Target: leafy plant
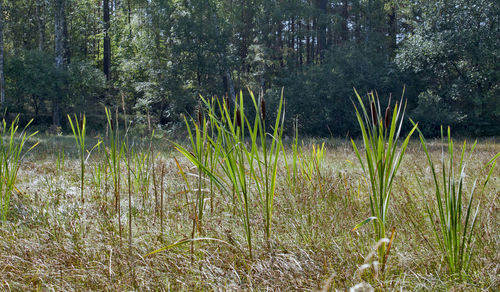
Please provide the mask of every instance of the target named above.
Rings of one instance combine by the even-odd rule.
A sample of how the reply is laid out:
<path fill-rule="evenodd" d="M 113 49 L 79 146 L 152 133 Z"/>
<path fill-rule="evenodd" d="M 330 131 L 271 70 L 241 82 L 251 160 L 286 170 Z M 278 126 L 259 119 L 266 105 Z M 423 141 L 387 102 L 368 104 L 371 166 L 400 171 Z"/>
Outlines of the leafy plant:
<path fill-rule="evenodd" d="M 425 139 L 422 133 L 419 133 L 421 144 L 425 153 L 431 169 L 434 186 L 434 190 L 436 203 L 431 205 L 427 204 L 427 210 L 439 248 L 445 259 L 449 269 L 450 274 L 457 276 L 461 279 L 464 273 L 467 274 L 471 263 L 473 252 L 473 239 L 478 211 L 479 211 L 480 203 L 473 207 L 474 196 L 476 192 L 477 178 L 473 182 L 467 204 L 466 192 L 464 188 L 464 182 L 466 175 L 466 152 L 467 144 L 464 140 L 458 162 L 457 166 L 454 155 L 454 143 L 451 137 L 450 127 L 448 127 L 447 134 L 447 138 L 448 154 L 443 149 L 441 160 L 441 169 L 442 173 L 440 177 L 429 153 Z M 487 176 L 482 187 L 483 191 L 491 176 L 496 163 L 496 159 L 500 156 L 500 151 L 487 163 L 485 167 L 491 166 Z M 471 147 L 468 155 L 470 159 L 477 144 L 476 140 Z M 441 127 L 441 134 L 443 140 L 444 138 L 443 129 Z M 422 193 L 425 189 L 421 186 Z"/>
<path fill-rule="evenodd" d="M 378 96 L 372 92 L 368 94 L 368 100 L 370 107 L 370 111 L 365 107 L 364 102 L 360 95 L 355 91 L 360 109 L 354 104 L 357 118 L 362 134 L 364 149 L 363 158 L 356 144 L 351 138 L 352 144 L 365 176 L 368 180 L 370 193 L 369 194 L 371 216 L 354 227 L 354 230 L 367 223 L 372 222 L 375 233 L 375 238 L 377 242 L 386 237 L 386 228 L 390 199 L 392 192 L 393 183 L 403 158 L 411 136 L 417 128 L 417 124 L 413 126 L 401 145 L 398 144 L 403 124 L 404 117 L 404 113 L 406 105 L 402 98 L 398 105 L 397 101 L 393 110 L 391 109 L 390 100 L 383 116 Z M 378 248 L 378 255 L 380 259 L 385 261 L 386 246 L 383 242 Z M 382 263 L 382 268 L 385 263 Z"/>

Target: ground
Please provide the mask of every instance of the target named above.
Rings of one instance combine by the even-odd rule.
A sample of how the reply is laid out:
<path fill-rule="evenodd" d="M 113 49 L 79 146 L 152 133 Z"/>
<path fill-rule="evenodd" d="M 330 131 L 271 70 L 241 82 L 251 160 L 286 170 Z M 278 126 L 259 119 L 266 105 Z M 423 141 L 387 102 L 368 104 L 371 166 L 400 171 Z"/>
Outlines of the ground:
<path fill-rule="evenodd" d="M 194 187 L 188 193 L 174 156 L 184 172 L 197 174 L 197 170 L 165 140 L 155 141 L 151 149 L 146 141 L 139 148 L 143 150 L 131 156 L 130 189 L 128 185 L 127 157 L 123 157 L 120 167 L 120 213 L 115 208 L 113 182 L 102 147 L 93 150 L 86 163 L 83 203 L 80 192 L 80 165 L 73 137 L 39 137 L 40 144 L 23 158 L 7 221 L 0 223 L 0 289 L 17 291 L 38 290 L 70 291 L 75 290 L 158 290 L 282 290 L 343 290 L 364 285 L 384 290 L 498 290 L 500 286 L 500 169 L 496 168 L 485 190 L 476 192 L 476 202 L 480 202 L 479 220 L 474 238 L 475 246 L 472 266 L 468 278 L 460 280 L 449 276 L 424 207 L 434 199 L 429 166 L 418 141 L 412 141 L 396 181 L 390 204 L 389 225 L 395 227 L 395 237 L 384 274 L 376 273 L 373 264 L 377 257 L 368 258 L 375 245 L 372 226 L 366 225 L 354 231 L 352 227 L 371 215 L 366 183 L 349 141 L 327 140 L 324 158 L 317 169 L 299 174 L 295 185 L 286 181 L 286 166 L 280 160 L 270 240 L 265 240 L 262 214 L 258 198 L 251 193 L 250 221 L 253 238 L 253 258 L 249 257 L 242 221 L 232 198 L 222 194 L 216 189 L 210 192 L 208 183 L 204 184 L 206 195 L 202 222 L 193 237 L 203 239 L 190 243 L 181 244 L 151 255 L 146 255 L 155 250 L 193 236 L 193 205 L 197 194 Z M 484 179 L 485 173 L 482 168 L 500 149 L 498 139 L 481 140 L 467 166 L 466 189 L 470 189 L 474 178 Z M 439 160 L 442 144 L 432 140 L 430 147 L 433 156 Z M 309 138 L 303 146 L 303 153 L 311 153 L 315 140 Z M 129 222 L 132 218 L 132 237 L 129 243 Z M 417 184 L 416 176 L 421 180 L 422 188 Z M 194 175 L 190 180 L 194 186 L 196 179 Z"/>

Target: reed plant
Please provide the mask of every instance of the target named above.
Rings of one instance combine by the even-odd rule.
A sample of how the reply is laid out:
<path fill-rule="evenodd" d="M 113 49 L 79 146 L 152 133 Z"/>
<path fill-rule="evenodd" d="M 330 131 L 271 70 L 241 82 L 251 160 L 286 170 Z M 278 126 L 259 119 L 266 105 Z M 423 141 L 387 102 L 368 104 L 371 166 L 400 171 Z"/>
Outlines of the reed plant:
<path fill-rule="evenodd" d="M 262 207 L 264 223 L 263 232 L 267 241 L 269 241 L 271 234 L 273 208 L 276 185 L 279 154 L 282 148 L 282 140 L 284 117 L 283 94 L 281 96 L 275 122 L 271 132 L 268 132 L 265 123 L 265 102 L 262 95 L 259 100 L 250 92 L 256 115 L 252 122 L 245 114 L 243 95 L 241 91 L 232 110 L 227 100 L 208 100 L 201 98 L 204 106 L 208 122 L 198 123 L 185 121 L 191 143 L 192 152 L 178 144 L 175 144 L 177 149 L 199 169 L 198 179 L 202 178 L 202 174 L 226 195 L 232 196 L 234 206 L 238 209 L 237 213 L 242 220 L 250 258 L 253 258 L 252 247 L 252 238 L 251 213 L 253 204 L 252 200 L 254 192 Z M 246 142 L 247 137 L 251 139 L 248 146 Z M 207 124 L 210 124 L 210 136 L 208 129 Z M 215 165 L 213 161 L 219 161 Z"/>
<path fill-rule="evenodd" d="M 420 140 L 431 170 L 434 187 L 434 202 L 427 205 L 427 211 L 439 249 L 444 257 L 451 275 L 460 279 L 468 274 L 473 254 L 474 243 L 473 239 L 480 203 L 474 203 L 477 191 L 478 177 L 475 178 L 470 189 L 468 197 L 465 190 L 466 166 L 471 157 L 477 144 L 475 140 L 466 156 L 467 142 L 464 141 L 459 157 L 455 157 L 455 148 L 451 133 L 450 127 L 448 127 L 446 137 L 447 153 L 443 148 L 440 163 L 441 175 L 439 175 L 428 149 L 424 136 L 419 132 Z M 497 153 L 483 168 L 490 168 L 482 184 L 482 193 L 491 176 L 500 153 Z M 444 133 L 441 127 L 441 136 L 444 141 Z M 419 182 L 423 194 L 425 190 Z"/>
<path fill-rule="evenodd" d="M 105 108 L 106 115 L 109 129 L 108 147 L 106 147 L 106 159 L 108 166 L 109 171 L 112 178 L 113 183 L 114 203 L 114 209 L 118 216 L 119 228 L 119 233 L 120 239 L 122 236 L 121 216 L 120 195 L 121 169 L 121 160 L 124 153 L 124 143 L 120 143 L 120 138 L 118 118 L 118 109 L 115 115 L 115 120 L 113 120 L 113 115 L 109 109 Z"/>
<path fill-rule="evenodd" d="M 392 189 L 395 178 L 404 156 L 409 142 L 412 135 L 417 128 L 415 124 L 405 138 L 400 146 L 399 141 L 403 125 L 406 103 L 402 97 L 399 103 L 397 101 L 392 110 L 390 98 L 383 117 L 378 95 L 372 92 L 367 95 L 368 99 L 369 108 L 366 107 L 363 98 L 355 91 L 358 103 L 354 103 L 357 118 L 362 134 L 364 149 L 358 148 L 355 142 L 351 139 L 353 148 L 361 166 L 364 175 L 368 183 L 371 216 L 355 226 L 353 230 L 358 228 L 367 223 L 372 222 L 375 235 L 375 239 L 378 243 L 382 238 L 386 238 L 386 227 L 388 220 L 390 199 L 392 194 Z M 382 243 L 378 248 L 378 255 L 380 260 L 385 260 L 385 254 L 387 253 L 386 244 Z M 385 263 L 383 261 L 382 270 Z"/>
<path fill-rule="evenodd" d="M 196 160 L 209 169 L 208 158 L 211 148 L 208 142 L 208 124 L 202 110 L 201 103 L 198 107 L 196 120 L 192 120 L 193 132 L 186 117 L 185 120 L 186 126 L 188 131 L 189 139 L 191 143 L 192 154 Z M 193 222 L 192 237 L 194 237 L 195 228 L 200 233 L 202 233 L 202 223 L 205 206 L 205 191 L 203 187 L 204 185 L 203 168 L 198 166 L 197 168 L 196 181 L 196 199 L 193 205 L 194 209 L 193 216 Z"/>
<path fill-rule="evenodd" d="M 143 210 L 146 206 L 146 202 L 148 197 L 149 176 L 150 152 L 148 151 L 143 151 L 138 147 L 132 147 L 132 145 L 128 151 L 131 156 L 130 160 L 132 174 L 133 178 L 133 184 L 136 190 L 142 193 L 142 204 Z"/>
<path fill-rule="evenodd" d="M 298 148 L 296 161 L 299 163 L 301 176 L 306 179 L 310 186 L 314 188 L 317 186 L 315 184 L 316 182 L 321 190 L 321 165 L 324 157 L 325 149 L 325 144 L 324 142 L 320 145 L 312 144 L 312 150 L 309 154 L 304 151 L 303 146 Z"/>
<path fill-rule="evenodd" d="M 85 147 L 86 135 L 86 118 L 85 113 L 79 120 L 76 115 L 75 113 L 74 118 L 74 123 L 70 115 L 67 116 L 72 130 L 75 141 L 79 151 L 80 169 L 80 177 L 81 185 L 80 183 L 81 199 L 82 203 L 84 203 L 84 187 L 85 165 L 86 161 L 90 155 L 91 152 L 97 147 L 98 147 L 101 142 L 100 140 L 96 145 L 95 144 L 92 148 L 88 153 L 87 158 L 86 156 L 87 152 Z"/>
<path fill-rule="evenodd" d="M 257 105 L 256 99 L 252 92 L 249 92 L 257 112 L 253 126 L 247 121 L 248 128 L 251 139 L 251 143 L 249 165 L 260 199 L 264 216 L 264 231 L 265 239 L 269 242 L 271 235 L 272 219 L 276 186 L 279 155 L 282 148 L 283 125 L 285 114 L 283 107 L 283 98 L 280 99 L 276 118 L 271 132 L 267 133 L 266 122 L 266 110 L 265 101 L 262 91 Z M 255 160 L 257 167 L 252 164 Z M 268 135 L 271 141 L 269 146 Z M 260 141 L 260 150 L 258 143 Z"/>
<path fill-rule="evenodd" d="M 37 142 L 26 151 L 23 151 L 26 143 L 30 138 L 37 134 L 37 132 L 30 134 L 27 133 L 27 127 L 31 124 L 32 120 L 19 132 L 19 116 L 16 116 L 8 127 L 4 118 L 2 121 L 2 126 L 0 129 L 0 194 L 0 217 L 2 221 L 6 221 L 8 215 L 10 204 L 11 195 L 14 190 L 17 190 L 15 184 L 16 186 L 17 177 L 23 155 L 31 150 L 39 144 Z"/>
<path fill-rule="evenodd" d="M 58 152 L 56 162 L 56 172 L 59 176 L 60 171 L 63 170 L 64 170 L 65 162 L 65 156 L 64 147 L 58 150 Z"/>
<path fill-rule="evenodd" d="M 286 172 L 286 181 L 289 187 L 294 194 L 297 190 L 296 188 L 298 179 L 299 167 L 300 164 L 299 159 L 299 155 L 298 130 L 298 121 L 296 117 L 294 120 L 294 136 L 293 140 L 291 144 L 291 167 L 289 163 L 290 158 L 286 151 L 284 143 L 282 146 L 282 150 L 283 156 Z"/>

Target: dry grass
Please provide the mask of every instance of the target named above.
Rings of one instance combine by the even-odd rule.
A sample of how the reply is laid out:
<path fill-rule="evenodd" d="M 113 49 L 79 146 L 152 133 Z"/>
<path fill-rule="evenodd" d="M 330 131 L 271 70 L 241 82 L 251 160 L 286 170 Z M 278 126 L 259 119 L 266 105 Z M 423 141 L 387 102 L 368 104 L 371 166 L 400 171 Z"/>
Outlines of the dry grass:
<path fill-rule="evenodd" d="M 184 169 L 190 169 L 190 164 L 174 152 L 162 151 L 155 163 L 157 177 L 164 164 L 164 236 L 161 235 L 159 214 L 155 212 L 153 182 L 149 186 L 147 200 L 143 205 L 143 194 L 135 191 L 132 198 L 133 230 L 132 249 L 128 248 L 127 227 L 121 240 L 118 234 L 118 217 L 113 211 L 113 192 L 110 180 L 108 189 L 93 187 L 90 173 L 103 158 L 96 153 L 89 161 L 84 192 L 85 204 L 80 201 L 79 161 L 74 146 L 65 146 L 67 154 L 64 169 L 58 170 L 55 161 L 62 140 L 47 139 L 26 158 L 21 167 L 17 187 L 22 193 L 13 195 L 9 220 L 0 224 L 0 289 L 17 291 L 40 290 L 70 291 L 75 290 L 283 290 L 321 290 L 329 279 L 329 289 L 345 290 L 362 282 L 368 282 L 372 287 L 395 290 L 498 290 L 500 269 L 500 169 L 496 169 L 485 193 L 480 196 L 481 206 L 476 236 L 476 249 L 470 279 L 459 282 L 447 276 L 445 263 L 440 257 L 425 210 L 425 202 L 433 198 L 430 172 L 417 140 L 411 143 L 393 189 L 392 215 L 387 224 L 396 227 L 396 235 L 388 261 L 385 277 L 375 278 L 371 269 L 358 270 L 374 246 L 372 230 L 366 227 L 350 232 L 358 222 L 369 216 L 369 205 L 367 191 L 355 154 L 347 144 L 336 141 L 327 145 L 320 178 L 311 183 L 301 176 L 293 192 L 285 182 L 285 167 L 279 167 L 273 219 L 273 235 L 269 247 L 263 234 L 254 234 L 254 260 L 247 256 L 244 230 L 227 199 L 216 194 L 211 204 L 206 204 L 203 236 L 222 240 L 230 244 L 207 241 L 196 242 L 193 258 L 189 243 L 146 257 L 153 250 L 191 236 L 192 208 L 188 203 L 194 200 L 196 193 L 183 194 L 185 186 L 174 160 L 174 154 Z M 500 143 L 490 140 L 479 143 L 468 170 L 472 176 L 500 149 Z M 414 175 L 419 175 L 424 183 L 429 183 L 429 193 L 424 199 L 419 193 Z M 251 213 L 252 224 L 264 227 L 264 221 L 254 206 Z M 123 222 L 128 222 L 128 198 L 124 195 L 121 201 Z M 437 141 L 429 144 L 433 156 L 439 157 L 441 149 Z M 126 166 L 123 165 L 122 193 L 126 194 Z M 265 228 L 255 228 L 253 232 L 262 233 Z M 313 150 L 306 145 L 305 151 Z"/>

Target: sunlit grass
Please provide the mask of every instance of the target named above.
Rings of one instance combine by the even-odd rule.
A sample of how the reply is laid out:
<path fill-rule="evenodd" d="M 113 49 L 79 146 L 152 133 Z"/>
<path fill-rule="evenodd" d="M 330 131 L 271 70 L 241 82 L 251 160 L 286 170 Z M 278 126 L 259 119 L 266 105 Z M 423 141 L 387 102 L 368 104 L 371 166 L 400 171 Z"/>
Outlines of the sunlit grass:
<path fill-rule="evenodd" d="M 500 148 L 496 139 L 477 142 L 473 158 L 467 162 L 468 173 L 482 175 L 473 202 L 480 202 L 474 232 L 467 232 L 466 241 L 475 242 L 474 256 L 467 259 L 468 277 L 450 277 L 447 255 L 433 239 L 437 230 L 426 219 L 435 199 L 434 177 L 428 165 L 448 144 L 437 141 L 426 141 L 426 151 L 415 141 L 407 142 L 405 156 L 391 187 L 392 194 L 386 224 L 397 227 L 397 233 L 388 233 L 379 240 L 370 233 L 352 229 L 360 219 L 371 216 L 369 177 L 357 161 L 363 152 L 352 150 L 348 141 L 309 139 L 301 139 L 296 130 L 291 145 L 283 143 L 284 113 L 279 109 L 266 109 L 267 113 L 277 110 L 271 123 L 264 115 L 265 100 L 253 97 L 252 103 L 257 116 L 246 114 L 248 109 L 212 99 L 202 102 L 203 110 L 192 119 L 186 118 L 186 141 L 175 144 L 182 154 L 156 134 L 142 139 L 128 135 L 127 126 L 118 129 L 118 115 L 108 110 L 108 137 L 90 137 L 86 145 L 103 141 L 86 161 L 82 185 L 81 178 L 81 143 L 75 143 L 75 137 L 34 137 L 25 145 L 41 144 L 22 159 L 9 208 L 9 215 L 0 227 L 0 289 L 7 290 L 284 290 L 347 290 L 353 286 L 383 290 L 411 290 L 488 289 L 496 285 L 497 248 L 500 243 L 498 213 L 499 171 L 491 167 Z M 434 168 L 436 177 L 448 177 L 448 168 Z M 468 193 L 473 189 L 468 176 L 464 176 L 463 184 Z M 129 248 L 123 248 L 122 238 L 128 230 Z M 378 252 L 383 245 L 385 253 L 382 264 Z M 454 157 L 460 157 L 462 152 L 453 146 Z M 81 187 L 85 193 L 85 204 L 81 204 Z"/>
<path fill-rule="evenodd" d="M 2 221 L 6 221 L 9 212 L 11 195 L 14 190 L 19 192 L 16 186 L 17 178 L 23 156 L 28 151 L 32 150 L 37 144 L 35 144 L 28 149 L 23 149 L 27 140 L 34 136 L 36 132 L 32 134 L 28 134 L 26 129 L 32 121 L 30 121 L 23 130 L 19 131 L 19 116 L 16 116 L 8 127 L 4 118 L 1 123 L 2 127 L 0 130 L 0 217 Z"/>
<path fill-rule="evenodd" d="M 474 202 L 478 192 L 483 192 L 485 187 L 493 173 L 497 158 L 500 156 L 500 152 L 493 157 L 484 167 L 489 169 L 484 178 L 480 177 L 482 170 L 474 175 L 467 175 L 468 171 L 466 167 L 472 158 L 478 141 L 474 142 L 467 154 L 467 141 L 463 143 L 459 156 L 455 157 L 455 148 L 450 129 L 448 126 L 446 143 L 445 143 L 440 163 L 441 176 L 438 172 L 429 152 L 423 136 L 420 132 L 420 140 L 431 170 L 434 186 L 435 201 L 426 207 L 438 246 L 446 261 L 450 274 L 461 279 L 464 275 L 468 275 L 473 255 L 475 241 L 473 237 L 475 231 L 477 216 L 479 212 L 480 204 Z M 466 176 L 475 177 L 469 191 L 469 195 L 466 194 Z M 421 186 L 421 191 L 425 192 L 428 188 Z M 481 184 L 478 191 L 477 183 Z M 445 135 L 441 133 L 443 140 Z"/>
<path fill-rule="evenodd" d="M 414 125 L 400 145 L 399 142 L 405 115 L 406 102 L 402 99 L 394 104 L 394 109 L 391 109 L 390 99 L 385 111 L 385 115 L 382 115 L 382 110 L 378 96 L 372 92 L 367 95 L 368 99 L 369 111 L 365 106 L 363 98 L 356 92 L 357 102 L 355 105 L 356 114 L 362 134 L 364 149 L 358 150 L 356 143 L 352 140 L 353 147 L 363 171 L 366 180 L 369 186 L 369 197 L 371 216 L 354 227 L 354 230 L 369 222 L 373 223 L 376 241 L 380 243 L 382 239 L 386 238 L 386 234 L 393 185 L 397 174 L 403 160 L 408 144 L 413 133 L 417 129 L 417 125 Z M 388 260 L 386 256 L 389 251 L 384 241 L 378 246 L 378 253 L 379 259 L 382 263 L 381 269 L 384 270 L 385 261 Z"/>

